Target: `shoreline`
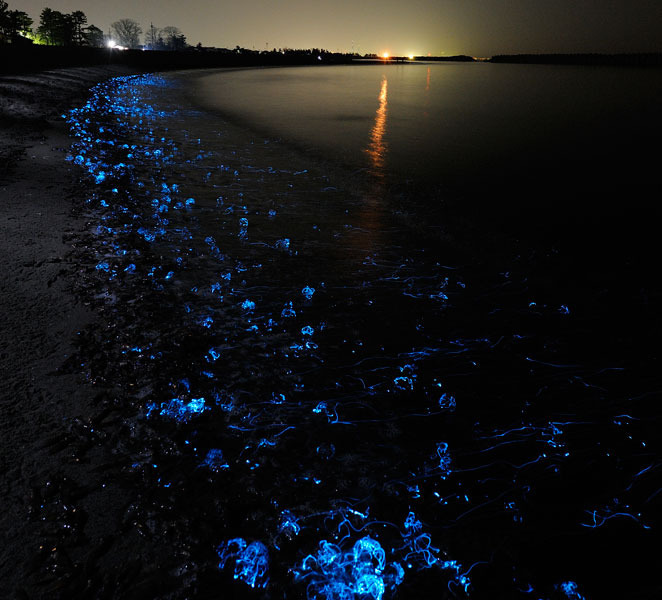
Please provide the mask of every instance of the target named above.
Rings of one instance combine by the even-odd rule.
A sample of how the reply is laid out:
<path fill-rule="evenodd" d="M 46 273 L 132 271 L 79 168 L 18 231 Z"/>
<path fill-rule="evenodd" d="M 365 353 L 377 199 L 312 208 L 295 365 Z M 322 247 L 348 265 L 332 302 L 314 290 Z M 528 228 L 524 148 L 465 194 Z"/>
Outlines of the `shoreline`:
<path fill-rule="evenodd" d="M 189 69 L 264 66 L 285 66 L 331 64 L 348 64 L 352 62 L 351 56 L 322 51 L 323 59 L 319 59 L 317 54 L 297 51 L 284 55 L 279 52 L 264 53 L 243 49 L 239 51 L 221 49 L 205 51 L 190 50 L 184 51 L 144 51 L 139 49 L 117 50 L 104 48 L 31 45 L 14 47 L 10 45 L 0 45 L 0 74 L 12 74 L 32 72 L 40 72 L 46 69 L 57 69 L 119 67 L 135 69 L 144 72 L 158 72 Z"/>

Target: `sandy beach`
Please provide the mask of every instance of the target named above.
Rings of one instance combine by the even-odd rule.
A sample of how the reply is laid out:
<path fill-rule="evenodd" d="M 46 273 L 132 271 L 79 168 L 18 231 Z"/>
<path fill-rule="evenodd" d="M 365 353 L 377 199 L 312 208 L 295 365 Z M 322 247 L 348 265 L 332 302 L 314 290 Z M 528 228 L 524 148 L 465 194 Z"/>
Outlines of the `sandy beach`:
<path fill-rule="evenodd" d="M 43 511 L 54 489 L 59 498 L 67 497 L 68 471 L 72 465 L 87 472 L 92 486 L 99 478 L 94 460 L 80 466 L 65 441 L 71 438 L 73 427 L 88 427 L 86 416 L 99 391 L 76 375 L 63 372 L 61 368 L 72 352 L 76 334 L 92 321 L 92 314 L 72 292 L 72 281 L 76 276 L 76 265 L 70 261 L 71 234 L 86 226 L 72 211 L 75 197 L 83 193 L 64 158 L 69 144 L 66 126 L 60 114 L 69 107 L 82 103 L 90 86 L 109 77 L 132 73 L 126 67 L 93 67 L 0 77 L 0 204 L 1 224 L 0 301 L 1 305 L 0 398 L 2 404 L 0 516 L 4 540 L 0 562 L 3 597 L 36 598 L 48 593 L 48 570 L 52 575 L 62 557 L 56 548 L 44 548 Z M 86 535 L 102 536 L 114 527 L 111 519 L 113 502 L 106 499 L 97 520 L 91 510 L 86 516 L 69 514 L 75 520 L 86 519 Z M 64 513 L 77 512 L 59 501 L 51 509 Z"/>

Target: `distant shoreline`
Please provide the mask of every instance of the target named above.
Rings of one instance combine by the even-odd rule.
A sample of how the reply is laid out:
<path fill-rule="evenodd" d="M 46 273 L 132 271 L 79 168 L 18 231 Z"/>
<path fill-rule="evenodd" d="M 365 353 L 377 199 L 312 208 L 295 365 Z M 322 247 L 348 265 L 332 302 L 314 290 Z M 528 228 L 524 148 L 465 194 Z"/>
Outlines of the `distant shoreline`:
<path fill-rule="evenodd" d="M 493 63 L 534 64 L 575 65 L 600 66 L 662 66 L 662 53 L 603 54 L 591 53 L 582 53 L 578 54 L 531 54 L 495 55 L 487 61 Z"/>
<path fill-rule="evenodd" d="M 207 68 L 266 66 L 286 66 L 328 64 L 351 64 L 353 56 L 333 53 L 314 54 L 301 52 L 282 54 L 278 52 L 267 52 L 212 50 L 156 51 L 124 50 L 105 48 L 43 46 L 18 46 L 6 45 L 0 47 L 0 74 L 15 74 L 75 67 L 108 66 L 122 66 L 145 72 Z"/>
<path fill-rule="evenodd" d="M 581 54 L 526 54 L 496 55 L 489 58 L 477 58 L 465 55 L 449 56 L 382 57 L 374 56 L 359 57 L 349 54 L 310 51 L 262 52 L 240 49 L 231 50 L 217 49 L 166 51 L 121 50 L 105 48 L 9 45 L 0 45 L 0 74 L 13 74 L 34 72 L 64 68 L 118 65 L 135 69 L 142 72 L 192 69 L 234 67 L 360 64 L 402 64 L 422 62 L 471 62 L 605 66 L 662 66 L 662 53 L 602 54 L 589 53 Z"/>

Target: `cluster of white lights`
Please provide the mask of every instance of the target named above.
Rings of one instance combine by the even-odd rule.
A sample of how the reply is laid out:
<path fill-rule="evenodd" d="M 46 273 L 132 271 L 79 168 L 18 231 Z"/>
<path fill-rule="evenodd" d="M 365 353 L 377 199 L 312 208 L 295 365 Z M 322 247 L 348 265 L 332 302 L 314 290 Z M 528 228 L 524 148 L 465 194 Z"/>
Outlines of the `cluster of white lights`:
<path fill-rule="evenodd" d="M 107 47 L 111 49 L 122 50 L 127 50 L 128 48 L 124 46 L 118 45 L 115 41 L 111 40 L 107 40 Z"/>

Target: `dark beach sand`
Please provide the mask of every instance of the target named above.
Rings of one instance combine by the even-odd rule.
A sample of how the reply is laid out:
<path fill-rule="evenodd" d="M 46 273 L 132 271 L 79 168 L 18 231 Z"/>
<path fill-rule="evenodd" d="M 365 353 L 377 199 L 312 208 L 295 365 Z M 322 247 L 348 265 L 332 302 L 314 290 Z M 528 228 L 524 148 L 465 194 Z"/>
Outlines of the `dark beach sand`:
<path fill-rule="evenodd" d="M 115 532 L 118 512 L 128 499 L 102 479 L 103 451 L 87 453 L 86 465 L 73 458 L 70 444 L 77 428 L 90 428 L 86 418 L 100 391 L 77 375 L 64 372 L 61 367 L 72 352 L 76 334 L 92 321 L 92 314 L 71 289 L 78 269 L 70 260 L 72 233 L 85 228 L 85 222 L 71 213 L 75 197 L 83 192 L 64 158 L 69 144 L 66 125 L 59 115 L 69 107 L 84 102 L 89 87 L 104 79 L 133 72 L 129 68 L 115 66 L 71 69 L 0 77 L 0 315 L 0 374 L 1 429 L 0 436 L 0 528 L 3 533 L 0 560 L 0 597 L 37 598 L 50 596 L 59 563 L 73 561 L 85 564 L 84 556 Z M 48 528 L 71 527 L 81 539 L 81 557 L 63 556 L 48 543 Z M 77 471 L 76 481 L 86 481 L 85 500 L 74 502 L 81 492 L 71 479 L 72 468 Z"/>

